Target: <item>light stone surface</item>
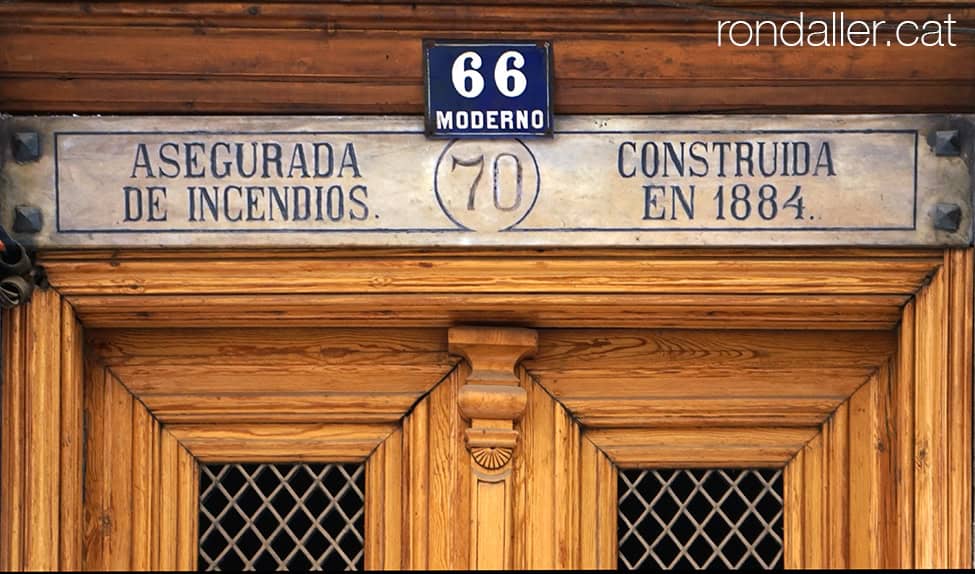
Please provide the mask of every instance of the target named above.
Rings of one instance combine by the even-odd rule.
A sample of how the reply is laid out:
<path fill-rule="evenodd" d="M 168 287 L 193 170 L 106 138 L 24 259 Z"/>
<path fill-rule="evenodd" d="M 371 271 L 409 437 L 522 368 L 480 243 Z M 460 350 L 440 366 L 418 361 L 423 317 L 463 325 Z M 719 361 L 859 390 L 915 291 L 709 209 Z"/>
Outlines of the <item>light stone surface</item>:
<path fill-rule="evenodd" d="M 936 157 L 927 141 L 933 132 L 963 118 L 907 116 L 733 116 L 557 117 L 554 139 L 494 140 L 427 140 L 420 117 L 11 117 L 2 119 L 3 142 L 15 131 L 36 130 L 41 134 L 42 156 L 36 163 L 15 163 L 7 142 L 0 179 L 0 222 L 11 230 L 15 205 L 32 205 L 43 209 L 45 225 L 39 234 L 16 234 L 19 239 L 39 247 L 253 246 L 260 247 L 361 246 L 656 246 L 897 245 L 940 246 L 970 244 L 972 223 L 970 168 L 961 157 Z M 935 230 L 932 218 L 937 203 L 955 203 L 963 209 L 958 232 Z"/>

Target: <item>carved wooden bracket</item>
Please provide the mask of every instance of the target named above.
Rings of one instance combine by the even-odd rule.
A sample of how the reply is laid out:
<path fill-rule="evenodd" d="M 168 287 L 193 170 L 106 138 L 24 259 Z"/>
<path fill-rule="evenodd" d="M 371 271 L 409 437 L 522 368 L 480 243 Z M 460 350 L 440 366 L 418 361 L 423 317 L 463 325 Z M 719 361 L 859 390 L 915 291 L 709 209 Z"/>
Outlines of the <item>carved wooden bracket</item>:
<path fill-rule="evenodd" d="M 520 360 L 537 350 L 537 332 L 532 329 L 488 327 L 455 327 L 448 331 L 449 350 L 466 358 L 472 368 L 466 383 L 459 393 L 458 402 L 461 414 L 472 423 L 466 431 L 466 443 L 475 461 L 484 469 L 494 471 L 504 468 L 510 460 L 519 435 L 513 426 L 524 412 L 527 402 L 527 392 L 521 387 L 515 369 Z"/>

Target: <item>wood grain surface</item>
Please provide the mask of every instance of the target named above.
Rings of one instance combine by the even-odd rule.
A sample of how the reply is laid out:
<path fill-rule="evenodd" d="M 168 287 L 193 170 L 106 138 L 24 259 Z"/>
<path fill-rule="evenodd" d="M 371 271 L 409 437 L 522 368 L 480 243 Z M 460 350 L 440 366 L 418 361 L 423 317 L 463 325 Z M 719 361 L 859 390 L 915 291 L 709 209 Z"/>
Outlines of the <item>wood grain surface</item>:
<path fill-rule="evenodd" d="M 928 250 L 590 250 L 570 249 L 495 253 L 474 250 L 465 257 L 457 250 L 286 251 L 275 254 L 228 251 L 183 252 L 179 250 L 98 252 L 85 259 L 70 251 L 44 253 L 43 261 L 52 281 L 73 305 L 81 320 L 90 327 L 131 328 L 147 324 L 163 327 L 320 326 L 446 327 L 463 323 L 542 327 L 634 327 L 751 329 L 892 329 L 900 319 L 900 309 L 944 262 L 940 252 Z M 288 274 L 267 276 L 265 271 L 273 261 L 290 269 Z"/>
<path fill-rule="evenodd" d="M 394 424 L 238 424 L 228 423 L 219 425 L 207 424 L 170 424 L 165 427 L 198 461 L 206 463 L 226 463 L 250 460 L 289 463 L 305 461 L 316 462 L 354 463 L 365 461 L 372 451 L 398 427 Z"/>
<path fill-rule="evenodd" d="M 70 306 L 66 305 L 58 293 L 49 290 L 35 292 L 31 304 L 5 311 L 1 319 L 3 330 L 2 423 L 0 438 L 0 570 L 51 570 L 80 568 L 82 557 L 81 511 L 82 491 L 82 408 L 81 329 Z"/>
<path fill-rule="evenodd" d="M 89 570 L 192 570 L 196 568 L 198 543 L 197 520 L 199 499 L 198 472 L 195 459 L 118 380 L 110 371 L 89 358 L 86 364 L 85 411 L 89 426 L 87 436 L 85 475 L 83 568 Z"/>
<path fill-rule="evenodd" d="M 741 2 L 573 2 L 570 8 L 553 9 L 552 2 L 451 2 L 285 3 L 160 2 L 82 3 L 13 2 L 0 4 L 0 108 L 14 112 L 238 113 L 423 113 L 421 46 L 423 37 L 552 39 L 554 43 L 554 100 L 556 113 L 619 113 L 781 111 L 972 111 L 975 41 L 962 29 L 974 27 L 975 9 L 971 3 L 941 0 L 920 5 L 902 2 L 802 1 L 776 5 L 749 0 Z M 890 32 L 881 33 L 876 47 L 786 48 L 766 44 L 744 48 L 717 45 L 717 20 L 784 18 L 826 16 L 839 9 L 848 18 L 882 19 L 886 21 L 944 19 L 949 12 L 957 22 L 953 48 L 885 47 Z"/>
<path fill-rule="evenodd" d="M 787 567 L 970 566 L 972 250 L 944 251 L 829 250 L 805 253 L 718 251 L 610 252 L 475 254 L 395 252 L 289 254 L 308 297 L 415 297 L 428 285 L 448 296 L 486 295 L 535 304 L 550 297 L 557 327 L 540 329 L 538 354 L 524 364 L 521 383 L 529 392 L 529 407 L 518 426 L 525 438 L 515 453 L 512 555 L 516 567 L 614 567 L 616 467 L 785 467 Z M 222 255 L 206 254 L 105 254 L 88 263 L 79 253 L 46 254 L 55 290 L 38 292 L 30 306 L 4 313 L 3 453 L 0 488 L 0 565 L 8 569 L 93 567 L 179 569 L 195 568 L 196 461 L 258 453 L 268 457 L 367 460 L 367 566 L 423 568 L 469 567 L 471 558 L 472 480 L 457 397 L 468 368 L 445 348 L 451 310 L 431 302 L 417 312 L 438 327 L 381 324 L 381 305 L 357 326 L 275 327 L 258 320 L 247 328 L 206 325 L 187 330 L 152 315 L 123 329 L 111 324 L 115 302 L 123 300 L 132 319 L 165 296 L 176 315 L 181 296 L 211 322 L 234 314 L 232 305 L 209 307 L 208 297 L 242 297 L 253 287 L 260 297 L 283 297 L 284 280 L 270 279 L 261 289 L 231 273 L 222 285 L 214 275 L 180 284 L 178 273 L 194 273 Z M 745 296 L 766 297 L 767 311 L 794 321 L 791 328 L 755 317 L 727 326 L 718 314 L 706 330 L 693 321 L 666 330 L 637 314 L 627 326 L 570 328 L 574 311 L 598 318 L 580 297 L 613 297 L 614 312 L 625 315 L 626 297 L 681 295 L 732 312 Z M 877 303 L 885 318 L 872 328 L 841 316 L 856 304 L 837 307 L 833 327 L 802 328 L 802 302 L 843 299 Z M 271 256 L 236 253 L 227 259 L 254 270 L 268 265 Z M 83 490 L 79 467 L 84 419 L 88 422 Z M 106 325 L 80 332 L 87 313 L 104 318 Z M 474 283 L 480 269 L 501 274 L 487 283 Z M 347 260 L 354 272 L 327 272 Z M 497 512 L 489 496 L 482 511 Z M 421 269 L 446 270 L 424 278 Z M 587 267 L 591 280 L 575 283 Z M 75 273 L 96 278 L 87 285 Z"/>
<path fill-rule="evenodd" d="M 542 330 L 539 354 L 524 363 L 534 377 L 587 427 L 692 427 L 714 425 L 729 427 L 805 427 L 818 426 L 896 351 L 896 340 L 892 332 L 802 332 L 768 331 L 588 330 Z"/>
<path fill-rule="evenodd" d="M 448 355 L 445 329 L 199 329 L 191 332 L 167 329 L 89 330 L 88 345 L 104 364 L 164 423 L 324 423 L 396 423 L 408 409 L 454 367 L 458 359 Z"/>
<path fill-rule="evenodd" d="M 521 383 L 529 397 L 526 411 L 519 424 L 521 440 L 516 452 L 514 471 L 514 515 L 513 564 L 515 569 L 576 569 L 615 568 L 617 563 L 616 498 L 617 470 L 612 461 L 585 436 L 583 428 L 567 409 L 535 382 L 525 369 L 520 369 Z"/>

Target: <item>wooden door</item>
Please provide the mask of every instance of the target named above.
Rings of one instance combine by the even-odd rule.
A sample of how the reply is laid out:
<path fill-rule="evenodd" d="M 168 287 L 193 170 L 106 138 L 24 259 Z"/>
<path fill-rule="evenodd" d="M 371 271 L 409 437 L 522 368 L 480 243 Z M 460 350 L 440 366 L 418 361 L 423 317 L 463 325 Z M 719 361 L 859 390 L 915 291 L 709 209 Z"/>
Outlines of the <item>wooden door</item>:
<path fill-rule="evenodd" d="M 804 252 L 610 252 L 494 253 L 334 252 L 255 254 L 48 253 L 42 257 L 55 288 L 4 316 L 2 563 L 5 568 L 197 568 L 200 464 L 231 462 L 299 462 L 364 464 L 364 568 L 614 568 L 619 560 L 620 474 L 639 469 L 782 468 L 783 562 L 788 568 L 970 565 L 971 250 Z M 262 276 L 272 262 L 290 272 Z"/>

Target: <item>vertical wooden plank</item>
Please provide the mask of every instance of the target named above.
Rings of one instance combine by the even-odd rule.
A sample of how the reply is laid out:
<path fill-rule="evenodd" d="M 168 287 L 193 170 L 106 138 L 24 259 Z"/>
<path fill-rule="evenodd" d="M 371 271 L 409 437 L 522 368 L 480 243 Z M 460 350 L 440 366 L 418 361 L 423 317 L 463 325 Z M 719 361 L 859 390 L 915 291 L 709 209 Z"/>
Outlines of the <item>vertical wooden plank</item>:
<path fill-rule="evenodd" d="M 197 549 L 198 545 L 197 520 L 199 504 L 198 468 L 192 454 L 179 444 L 177 448 L 177 475 L 175 481 L 177 485 L 177 498 L 172 502 L 177 507 L 176 554 L 175 561 L 177 570 L 186 571 L 195 571 L 197 567 Z"/>
<path fill-rule="evenodd" d="M 191 529 L 186 550 L 189 558 L 187 562 L 187 571 L 198 571 L 199 540 L 200 538 L 199 523 L 200 481 L 200 471 L 198 461 L 192 456 L 190 452 L 185 449 L 183 450 L 189 458 L 191 464 L 192 480 L 188 494 L 185 502 L 188 510 L 187 519 L 189 522 Z"/>
<path fill-rule="evenodd" d="M 153 488 L 150 471 L 153 454 L 151 435 L 155 422 L 146 410 L 108 370 L 90 359 L 86 361 L 85 417 L 88 421 L 84 512 L 85 528 L 83 560 L 85 569 L 116 570 L 149 567 L 147 546 L 153 538 L 147 528 Z"/>
<path fill-rule="evenodd" d="M 897 504 L 896 466 L 897 462 L 894 447 L 894 438 L 895 432 L 892 428 L 896 421 L 892 403 L 894 388 L 893 378 L 895 360 L 892 358 L 881 365 L 877 373 L 877 384 L 873 391 L 874 410 L 872 423 L 873 433 L 876 439 L 873 444 L 875 458 L 878 468 L 879 491 L 877 501 L 880 521 L 878 542 L 880 546 L 878 568 L 895 568 L 899 563 L 898 536 L 895 523 Z"/>
<path fill-rule="evenodd" d="M 948 541 L 947 476 L 947 427 L 948 375 L 944 352 L 948 344 L 948 325 L 946 309 L 946 286 L 945 271 L 944 267 L 935 274 L 927 288 L 921 291 L 916 299 L 915 366 L 915 447 L 914 453 L 915 521 L 915 566 L 919 568 L 936 568 L 946 566 Z"/>
<path fill-rule="evenodd" d="M 856 391 L 849 401 L 849 422 L 850 444 L 849 450 L 850 518 L 850 548 L 849 567 L 854 568 L 882 568 L 890 561 L 887 524 L 889 519 L 889 503 L 894 487 L 889 475 L 889 440 L 887 434 L 888 425 L 885 396 L 887 371 L 883 366 L 878 373 Z"/>
<path fill-rule="evenodd" d="M 110 467 L 110 477 L 108 486 L 108 497 L 109 503 L 106 514 L 109 542 L 107 566 L 112 570 L 130 570 L 132 554 L 132 460 L 133 442 L 132 425 L 134 400 L 132 396 L 115 377 L 110 375 L 107 379 L 111 426 L 106 429 L 107 435 L 106 442 L 110 441 L 112 457 L 104 462 Z"/>
<path fill-rule="evenodd" d="M 163 466 L 163 433 L 161 425 L 155 423 L 152 429 L 152 448 L 150 457 L 152 466 L 152 473 L 153 481 L 151 485 L 152 496 L 150 506 L 150 557 L 151 569 L 160 571 L 163 560 L 161 554 L 163 543 L 159 537 L 163 516 L 163 502 L 168 499 L 163 498 L 161 474 Z"/>
<path fill-rule="evenodd" d="M 429 568 L 434 569 L 465 569 L 469 567 L 471 518 L 465 510 L 471 507 L 472 483 L 469 462 L 470 456 L 465 445 L 465 432 L 467 425 L 460 412 L 457 399 L 459 390 L 466 379 L 470 368 L 466 362 L 458 365 L 427 397 L 429 404 L 429 478 L 430 482 L 429 533 Z"/>
<path fill-rule="evenodd" d="M 915 445 L 914 436 L 915 368 L 915 304 L 912 300 L 904 307 L 900 329 L 895 371 L 892 377 L 894 386 L 892 393 L 894 410 L 894 429 L 895 485 L 894 532 L 898 568 L 913 568 L 915 563 L 914 558 L 914 487 Z"/>
<path fill-rule="evenodd" d="M 386 440 L 373 451 L 365 463 L 365 489 L 366 493 L 364 527 L 364 569 L 369 570 L 379 570 L 384 568 L 384 542 L 385 516 L 383 510 L 385 506 L 385 490 L 383 486 L 385 482 L 385 470 Z"/>
<path fill-rule="evenodd" d="M 580 463 L 579 483 L 580 501 L 580 530 L 578 540 L 578 562 L 576 568 L 589 570 L 597 568 L 598 560 L 598 530 L 600 525 L 598 521 L 599 511 L 598 503 L 597 458 L 600 454 L 593 443 L 587 439 L 581 441 L 579 457 Z"/>
<path fill-rule="evenodd" d="M 783 484 L 784 488 L 783 529 L 783 564 L 785 569 L 801 569 L 805 568 L 804 530 L 803 526 L 805 521 L 804 492 L 806 488 L 804 464 L 805 454 L 804 449 L 799 451 L 784 469 Z"/>
<path fill-rule="evenodd" d="M 153 476 L 154 446 L 154 431 L 158 424 L 145 407 L 137 401 L 133 406 L 132 455 L 132 552 L 131 569 L 136 570 L 148 570 L 152 569 L 151 554 L 153 503 L 155 477 Z"/>
<path fill-rule="evenodd" d="M 826 567 L 830 550 L 828 546 L 826 521 L 827 515 L 826 482 L 827 477 L 823 434 L 819 433 L 803 449 L 803 481 L 804 489 L 802 532 L 803 538 L 803 567 L 809 569 L 822 569 Z"/>
<path fill-rule="evenodd" d="M 519 569 L 569 569 L 607 567 L 600 559 L 600 537 L 606 534 L 601 527 L 606 512 L 611 513 L 611 568 L 616 567 L 616 499 L 606 500 L 598 494 L 615 493 L 615 481 L 610 486 L 601 482 L 607 474 L 616 480 L 615 467 L 588 439 L 583 439 L 582 430 L 567 410 L 525 372 L 521 372 L 521 386 L 527 391 L 527 408 L 519 423 L 520 445 L 515 454 L 514 478 L 515 496 L 514 568 Z M 607 504 L 606 508 L 598 507 L 596 503 Z"/>
<path fill-rule="evenodd" d="M 177 560 L 179 541 L 178 535 L 179 523 L 179 445 L 169 432 L 163 430 L 161 434 L 159 480 L 160 502 L 158 520 L 154 534 L 159 543 L 158 561 L 154 569 L 161 570 L 176 570 L 178 566 Z"/>
<path fill-rule="evenodd" d="M 471 495 L 472 514 L 474 518 L 471 522 L 471 562 L 479 570 L 503 570 L 510 569 L 511 523 L 510 506 L 507 502 L 511 495 L 512 480 L 489 481 L 475 479 L 472 484 Z"/>
<path fill-rule="evenodd" d="M 599 559 L 597 567 L 601 569 L 616 569 L 618 561 L 618 535 L 616 526 L 617 522 L 618 496 L 618 471 L 606 454 L 601 453 L 597 458 L 599 478 L 599 506 L 601 514 L 598 521 L 599 533 Z"/>
<path fill-rule="evenodd" d="M 60 570 L 76 570 L 82 569 L 83 461 L 83 432 L 84 392 L 83 336 L 81 327 L 72 308 L 66 301 L 61 301 L 61 395 L 60 512 Z"/>
<path fill-rule="evenodd" d="M 406 487 L 406 504 L 407 512 L 404 518 L 405 547 L 409 569 L 426 569 L 428 562 L 428 539 L 430 535 L 428 526 L 429 490 L 428 428 L 429 416 L 429 402 L 425 400 L 417 404 L 404 423 L 405 450 L 404 459 L 407 463 L 407 471 L 404 476 L 404 483 Z"/>
<path fill-rule="evenodd" d="M 528 378 L 528 402 L 520 439 L 524 449 L 524 465 L 520 470 L 524 473 L 525 503 L 524 515 L 525 523 L 517 525 L 524 535 L 520 539 L 525 557 L 524 569 L 555 569 L 556 531 L 556 508 L 558 494 L 556 490 L 555 477 L 556 454 L 555 450 L 556 404 L 552 398 Z"/>
<path fill-rule="evenodd" d="M 384 446 L 386 453 L 384 465 L 384 474 L 385 480 L 382 485 L 385 517 L 385 525 L 382 543 L 384 547 L 383 565 L 387 569 L 402 569 L 406 563 L 404 559 L 405 546 L 403 542 L 404 495 L 403 480 L 404 467 L 403 462 L 403 445 L 404 439 L 402 430 L 398 429 L 385 441 Z"/>
<path fill-rule="evenodd" d="M 25 422 L 25 390 L 27 385 L 26 358 L 26 337 L 27 315 L 25 306 L 3 311 L 1 317 L 3 354 L 2 367 L 3 372 L 2 389 L 0 441 L 0 570 L 10 571 L 23 569 L 24 552 L 25 486 L 26 427 Z"/>
<path fill-rule="evenodd" d="M 60 432 L 61 300 L 54 290 L 37 291 L 28 305 L 28 352 L 27 367 L 30 374 L 26 392 L 26 470 L 28 478 L 24 496 L 28 506 L 24 567 L 28 569 L 51 570 L 57 569 L 59 564 L 60 476 Z"/>
<path fill-rule="evenodd" d="M 949 514 L 947 527 L 948 545 L 947 568 L 972 568 L 972 392 L 973 346 L 972 339 L 973 317 L 973 249 L 953 249 L 946 252 L 946 260 L 949 282 L 949 294 L 948 309 L 950 329 L 947 352 L 949 361 L 948 388 L 948 464 L 947 475 L 949 482 L 947 489 Z"/>
<path fill-rule="evenodd" d="M 518 445 L 514 452 L 512 464 L 513 484 L 513 522 L 515 526 L 512 547 L 512 568 L 516 570 L 524 570 L 529 568 L 532 542 L 529 527 L 529 517 L 532 495 L 533 476 L 530 470 L 532 462 L 531 457 L 536 439 L 534 431 L 536 427 L 532 398 L 535 391 L 533 382 L 524 369 L 519 369 L 520 384 L 527 394 L 527 407 L 521 418 L 516 424 L 519 434 Z"/>
<path fill-rule="evenodd" d="M 828 567 L 832 569 L 847 569 L 849 561 L 849 518 L 848 514 L 849 502 L 849 416 L 849 404 L 844 402 L 833 414 L 824 427 L 824 445 L 826 453 L 827 467 L 826 485 L 828 490 L 826 503 L 827 525 L 826 545 L 827 549 Z"/>
<path fill-rule="evenodd" d="M 579 498 L 578 484 L 580 437 L 579 427 L 571 418 L 566 410 L 553 399 L 553 405 L 555 424 L 554 435 L 555 457 L 554 463 L 555 529 L 555 568 L 560 569 L 577 569 L 575 551 L 577 546 Z"/>
<path fill-rule="evenodd" d="M 402 430 L 398 429 L 383 441 L 366 461 L 365 540 L 364 566 L 366 570 L 401 569 L 403 556 L 402 537 L 403 513 L 402 503 L 403 499 Z"/>
<path fill-rule="evenodd" d="M 84 490 L 85 490 L 83 556 L 84 570 L 103 570 L 107 568 L 108 552 L 107 545 L 108 527 L 111 523 L 110 518 L 106 517 L 109 501 L 108 497 L 111 475 L 111 442 L 106 443 L 111 422 L 107 399 L 110 387 L 106 384 L 108 376 L 104 369 L 89 357 L 85 364 L 85 417 L 88 426 L 85 450 L 87 454 Z"/>

